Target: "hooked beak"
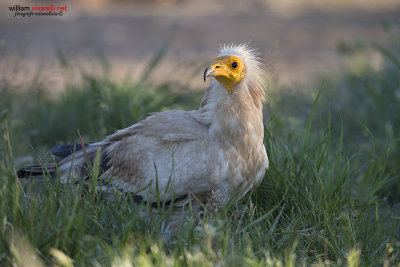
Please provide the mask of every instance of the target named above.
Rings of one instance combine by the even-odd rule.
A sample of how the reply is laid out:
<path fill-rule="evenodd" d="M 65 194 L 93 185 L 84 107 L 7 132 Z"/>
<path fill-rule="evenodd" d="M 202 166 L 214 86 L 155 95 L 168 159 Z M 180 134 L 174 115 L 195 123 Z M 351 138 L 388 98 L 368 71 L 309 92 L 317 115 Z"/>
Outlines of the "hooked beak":
<path fill-rule="evenodd" d="M 205 82 L 207 77 L 212 76 L 216 73 L 215 72 L 213 68 L 209 67 L 205 69 L 203 76 L 204 82 Z"/>

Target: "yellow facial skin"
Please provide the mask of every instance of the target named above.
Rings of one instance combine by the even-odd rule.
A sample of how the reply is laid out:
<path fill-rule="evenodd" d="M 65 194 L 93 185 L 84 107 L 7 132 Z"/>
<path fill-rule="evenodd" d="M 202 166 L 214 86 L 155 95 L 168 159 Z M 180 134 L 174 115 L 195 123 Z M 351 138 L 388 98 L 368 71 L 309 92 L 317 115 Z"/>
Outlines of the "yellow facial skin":
<path fill-rule="evenodd" d="M 204 79 L 209 76 L 214 76 L 216 80 L 231 92 L 234 90 L 235 85 L 241 82 L 245 75 L 245 69 L 243 64 L 240 59 L 234 56 L 226 56 L 224 57 L 218 57 L 214 59 L 215 63 L 205 70 L 204 75 Z"/>

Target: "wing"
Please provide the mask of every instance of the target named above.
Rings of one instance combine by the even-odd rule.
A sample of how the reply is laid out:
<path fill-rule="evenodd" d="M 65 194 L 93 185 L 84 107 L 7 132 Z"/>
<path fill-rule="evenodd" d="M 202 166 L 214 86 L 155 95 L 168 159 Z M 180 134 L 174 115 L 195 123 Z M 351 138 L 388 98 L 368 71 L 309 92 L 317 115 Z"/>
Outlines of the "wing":
<path fill-rule="evenodd" d="M 111 179 L 111 183 L 119 189 L 127 192 L 134 193 L 147 201 L 155 201 L 157 197 L 164 199 L 169 199 L 173 196 L 180 198 L 190 191 L 196 194 L 200 194 L 209 190 L 209 184 L 208 180 L 212 171 L 211 163 L 213 158 L 210 146 L 210 141 L 208 137 L 208 127 L 198 122 L 198 111 L 168 111 L 161 113 L 154 114 L 141 122 L 119 131 L 108 137 L 102 142 L 107 161 L 107 167 L 102 179 Z"/>
<path fill-rule="evenodd" d="M 204 137 L 205 132 L 208 131 L 207 126 L 199 122 L 199 111 L 196 110 L 192 111 L 171 110 L 160 113 L 156 113 L 142 121 L 127 128 L 118 131 L 114 134 L 107 137 L 104 142 L 108 143 L 122 140 L 127 137 L 135 135 L 146 137 L 152 137 L 159 140 L 175 142 L 181 142 L 195 140 Z"/>

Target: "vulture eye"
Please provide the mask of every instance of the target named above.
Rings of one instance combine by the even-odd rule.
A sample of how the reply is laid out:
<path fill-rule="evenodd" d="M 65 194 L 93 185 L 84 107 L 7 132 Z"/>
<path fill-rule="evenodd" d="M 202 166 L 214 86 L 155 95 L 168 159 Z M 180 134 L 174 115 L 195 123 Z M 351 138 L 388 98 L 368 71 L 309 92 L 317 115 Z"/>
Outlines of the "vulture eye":
<path fill-rule="evenodd" d="M 238 63 L 237 62 L 233 62 L 231 66 L 233 67 L 231 68 L 237 68 L 238 67 Z"/>

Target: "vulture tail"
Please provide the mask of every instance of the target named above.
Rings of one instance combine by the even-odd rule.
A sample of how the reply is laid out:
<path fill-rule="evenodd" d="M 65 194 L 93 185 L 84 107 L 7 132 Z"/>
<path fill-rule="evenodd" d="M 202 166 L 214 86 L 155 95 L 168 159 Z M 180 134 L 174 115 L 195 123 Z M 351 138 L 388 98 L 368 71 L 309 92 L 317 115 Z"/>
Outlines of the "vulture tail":
<path fill-rule="evenodd" d="M 17 176 L 20 178 L 40 178 L 46 175 L 50 175 L 54 177 L 56 173 L 56 165 L 54 164 L 42 165 L 38 164 L 36 165 L 29 165 L 25 167 L 24 167 L 17 171 Z"/>
<path fill-rule="evenodd" d="M 54 163 L 45 165 L 31 165 L 21 168 L 17 173 L 18 178 L 38 178 L 45 175 L 51 175 L 52 177 L 56 177 L 58 171 L 62 173 L 69 171 L 71 167 L 71 162 L 74 161 L 74 167 L 77 171 L 82 177 L 86 175 L 88 171 L 84 171 L 88 167 L 86 162 L 85 153 L 83 153 L 82 145 L 78 144 L 64 144 L 55 146 L 46 153 L 62 159 L 58 163 Z M 97 153 L 97 149 L 102 147 L 97 143 L 95 144 L 85 144 L 83 145 L 85 152 L 92 164 Z M 101 151 L 101 172 L 107 171 L 108 166 L 107 166 L 109 158 L 105 155 L 104 151 Z M 57 165 L 59 169 L 57 170 Z"/>

